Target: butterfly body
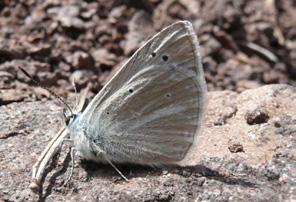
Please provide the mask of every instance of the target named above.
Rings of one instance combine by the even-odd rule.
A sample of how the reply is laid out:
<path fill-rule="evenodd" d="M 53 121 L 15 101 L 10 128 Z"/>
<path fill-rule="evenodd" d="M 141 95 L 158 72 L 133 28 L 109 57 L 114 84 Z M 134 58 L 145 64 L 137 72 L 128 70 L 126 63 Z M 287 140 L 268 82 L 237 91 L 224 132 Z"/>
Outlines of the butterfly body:
<path fill-rule="evenodd" d="M 202 67 L 198 49 L 198 43 L 191 24 L 186 21 L 180 21 L 166 28 L 151 39 L 131 57 L 131 58 L 94 98 L 83 112 L 73 117 L 68 126 L 75 147 L 84 158 L 100 162 L 107 158 L 112 162 L 154 165 L 175 163 L 183 159 L 194 142 L 200 126 L 204 108 L 204 101 L 206 90 Z"/>

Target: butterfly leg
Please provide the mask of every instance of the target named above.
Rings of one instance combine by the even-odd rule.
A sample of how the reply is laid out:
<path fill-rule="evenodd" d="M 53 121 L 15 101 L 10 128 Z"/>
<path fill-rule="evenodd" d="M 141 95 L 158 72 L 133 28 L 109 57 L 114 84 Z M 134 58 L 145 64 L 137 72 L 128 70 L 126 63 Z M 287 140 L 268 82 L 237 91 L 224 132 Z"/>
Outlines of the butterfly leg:
<path fill-rule="evenodd" d="M 124 180 L 128 182 L 129 181 L 122 173 L 113 163 L 109 160 L 105 154 L 103 154 L 103 156 L 108 163 L 113 167 Z"/>
<path fill-rule="evenodd" d="M 92 146 L 91 144 L 92 150 L 97 157 L 101 157 L 99 156 L 103 157 L 106 162 L 108 162 L 123 179 L 128 182 L 129 181 L 123 174 L 109 159 L 106 155 L 104 151 L 97 146 L 96 144 L 92 144 Z M 95 149 L 93 148 L 94 146 L 95 148 Z"/>

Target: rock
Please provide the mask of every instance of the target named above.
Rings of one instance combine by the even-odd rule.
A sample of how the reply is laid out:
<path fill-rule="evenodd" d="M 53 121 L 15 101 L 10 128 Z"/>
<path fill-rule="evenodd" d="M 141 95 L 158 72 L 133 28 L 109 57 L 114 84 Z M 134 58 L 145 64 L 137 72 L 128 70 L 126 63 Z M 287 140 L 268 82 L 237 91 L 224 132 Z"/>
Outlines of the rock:
<path fill-rule="evenodd" d="M 33 56 L 40 56 L 44 57 L 50 55 L 51 51 L 51 46 L 47 44 L 45 45 L 44 45 L 36 47 L 32 47 L 30 51 L 28 52 Z"/>
<path fill-rule="evenodd" d="M 58 6 L 50 8 L 47 9 L 47 14 L 52 17 L 51 22 L 51 24 L 47 29 L 49 33 L 54 33 L 61 26 L 63 29 L 66 35 L 74 39 L 77 39 L 81 34 L 85 32 L 86 28 L 86 26 L 80 15 L 80 10 L 79 6 L 75 5 L 68 5 L 64 6 Z"/>
<path fill-rule="evenodd" d="M 289 60 L 291 61 L 289 65 L 288 64 L 287 69 L 289 73 L 289 74 L 292 78 L 296 78 L 296 65 L 295 67 L 296 63 L 296 48 L 293 50 L 292 50 L 289 56 Z"/>
<path fill-rule="evenodd" d="M 269 117 L 268 113 L 263 109 L 259 108 L 260 109 L 251 110 L 253 111 L 248 111 L 245 116 L 245 118 L 248 124 L 252 125 L 255 124 L 259 124 L 266 123 L 268 121 Z"/>
<path fill-rule="evenodd" d="M 83 70 L 77 70 L 75 71 L 74 71 L 69 80 L 73 83 L 74 82 L 76 87 L 78 90 L 82 88 L 85 88 L 90 81 L 97 79 L 96 76 L 94 76 L 91 72 Z"/>
<path fill-rule="evenodd" d="M 144 43 L 147 38 L 152 35 L 153 31 L 153 27 L 151 18 L 148 14 L 143 11 L 137 11 L 139 12 L 135 13 L 130 22 L 128 27 L 129 31 L 126 36 L 126 40 L 124 44 L 122 44 L 124 51 L 126 55 L 130 55 L 135 52 L 137 48 L 141 47 Z"/>
<path fill-rule="evenodd" d="M 94 66 L 94 61 L 93 57 L 89 54 L 85 52 L 81 51 L 78 51 L 73 54 L 75 55 L 71 55 L 69 59 L 68 59 L 71 64 L 75 67 L 73 68 L 80 69 L 92 69 Z"/>
<path fill-rule="evenodd" d="M 3 105 L 9 104 L 10 103 L 23 101 L 26 97 L 26 96 L 23 91 L 19 90 L 20 89 L 14 90 L 15 89 L 12 89 L 8 90 L 0 90 L 0 106 Z"/>
<path fill-rule="evenodd" d="M 12 50 L 0 48 L 0 62 L 9 61 L 15 59 L 17 59 L 24 58 L 26 54 L 20 50 L 12 49 Z"/>
<path fill-rule="evenodd" d="M 94 51 L 93 52 L 92 54 L 95 61 L 96 66 L 104 65 L 105 66 L 113 67 L 116 63 L 116 59 L 117 59 L 116 55 L 109 52 L 105 49 L 98 49 Z"/>
<path fill-rule="evenodd" d="M 244 152 L 243 145 L 242 145 L 239 143 L 232 143 L 232 144 L 228 146 L 229 151 L 233 153 Z"/>
<path fill-rule="evenodd" d="M 0 107 L 0 160 L 1 177 L 0 188 L 0 197 L 5 201 L 18 201 L 23 200 L 36 201 L 42 199 L 48 201 L 89 201 L 93 200 L 104 201 L 155 201 L 159 200 L 172 201 L 197 201 L 201 200 L 210 201 L 218 200 L 229 201 L 292 201 L 295 196 L 295 177 L 293 169 L 295 168 L 296 125 L 296 88 L 286 85 L 270 85 L 245 91 L 240 94 L 228 91 L 212 92 L 208 93 L 208 104 L 202 132 L 197 138 L 197 142 L 191 151 L 191 162 L 187 158 L 187 162 L 192 164 L 188 167 L 177 167 L 151 168 L 146 166 L 126 165 L 117 165 L 129 180 L 129 182 L 124 182 L 111 166 L 76 160 L 72 179 L 67 186 L 62 186 L 68 175 L 66 170 L 69 165 L 70 159 L 67 153 L 67 147 L 63 147 L 60 158 L 53 162 L 45 181 L 43 192 L 38 196 L 29 191 L 31 168 L 46 145 L 61 125 L 60 116 L 63 110 L 51 101 L 14 103 Z M 246 113 L 256 109 L 264 109 L 270 118 L 252 125 L 248 124 L 245 119 Z M 228 147 L 232 145 L 236 147 L 236 153 L 232 153 Z M 220 124 L 216 124 L 217 120 L 223 120 Z M 238 152 L 243 148 L 244 152 Z"/>
<path fill-rule="evenodd" d="M 53 16 L 53 18 L 54 18 L 61 23 L 62 27 L 76 30 L 76 31 L 85 29 L 85 26 L 83 20 L 79 18 L 80 11 L 79 7 L 75 5 L 70 5 L 62 7 L 57 7 L 49 8 L 47 11 L 47 13 Z"/>

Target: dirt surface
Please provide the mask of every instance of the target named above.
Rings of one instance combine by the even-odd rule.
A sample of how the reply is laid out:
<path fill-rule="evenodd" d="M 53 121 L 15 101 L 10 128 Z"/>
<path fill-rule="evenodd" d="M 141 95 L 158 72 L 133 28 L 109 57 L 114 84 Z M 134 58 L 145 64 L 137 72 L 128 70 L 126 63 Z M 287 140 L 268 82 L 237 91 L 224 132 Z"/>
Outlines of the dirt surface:
<path fill-rule="evenodd" d="M 105 83 L 112 69 L 117 69 L 143 42 L 165 26 L 180 19 L 190 20 L 193 24 L 201 45 L 201 50 L 206 78 L 209 90 L 233 90 L 238 92 L 270 83 L 287 83 L 295 85 L 296 71 L 296 6 L 294 0 L 256 0 L 246 1 L 218 0 L 204 1 L 184 0 L 176 1 L 142 0 L 136 1 L 122 0 L 80 1 L 76 0 L 64 1 L 49 0 L 41 1 L 34 0 L 18 1 L 3 0 L 0 4 L 0 91 L 0 105 L 27 100 L 39 100 L 50 95 L 46 91 L 33 87 L 22 73 L 16 68 L 21 65 L 43 84 L 50 87 L 59 94 L 65 96 L 74 91 L 71 84 L 74 77 L 78 90 L 84 88 L 88 83 L 92 83 L 92 92 L 97 93 Z"/>
<path fill-rule="evenodd" d="M 296 200 L 296 103 L 296 88 L 285 85 L 271 85 L 245 91 L 240 94 L 230 91 L 218 91 L 209 93 L 209 104 L 204 123 L 204 129 L 198 137 L 198 143 L 192 153 L 194 161 L 191 166 L 181 167 L 165 167 L 159 168 L 143 167 L 132 165 L 117 165 L 130 181 L 125 182 L 111 166 L 82 161 L 76 158 L 73 178 L 65 187 L 63 185 L 68 176 L 71 166 L 69 155 L 67 155 L 68 147 L 64 146 L 60 155 L 51 165 L 44 181 L 43 191 L 38 195 L 32 193 L 28 187 L 31 181 L 31 168 L 48 142 L 61 125 L 59 116 L 61 108 L 51 101 L 43 101 L 20 103 L 15 103 L 0 107 L 0 125 L 1 129 L 0 138 L 0 170 L 0 197 L 5 201 L 132 201 L 291 201 Z M 263 112 L 269 117 L 263 122 L 256 118 L 262 116 L 258 111 Z M 249 119 L 253 119 L 252 124 L 247 123 Z"/>
<path fill-rule="evenodd" d="M 295 164 L 295 123 L 295 91 L 290 87 L 281 87 L 283 94 L 275 93 L 274 87 L 257 88 L 266 84 L 288 84 L 296 87 L 296 5 L 294 0 L 210 0 L 176 0 L 105 0 L 95 1 L 21 0 L 17 1 L 3 0 L 0 4 L 0 155 L 1 159 L 0 188 L 0 200 L 11 201 L 41 200 L 98 201 L 123 200 L 146 201 L 185 201 L 189 200 L 220 201 L 238 201 L 242 199 L 256 201 L 267 201 L 292 200 L 291 196 L 296 195 L 295 180 Z M 91 92 L 89 98 L 98 92 L 114 72 L 150 37 L 169 24 L 182 19 L 188 20 L 192 22 L 200 42 L 203 67 L 209 91 L 215 91 L 210 96 L 207 113 L 206 127 L 199 146 L 199 166 L 184 169 L 174 168 L 155 169 L 128 165 L 120 167 L 132 181 L 124 183 L 110 167 L 88 163 L 77 164 L 73 181 L 66 187 L 62 186 L 67 174 L 64 169 L 69 163 L 69 157 L 62 155 L 66 160 L 57 162 L 57 167 L 48 177 L 43 192 L 39 197 L 35 196 L 27 189 L 30 179 L 30 169 L 43 149 L 60 125 L 62 105 L 50 100 L 55 98 L 47 91 L 34 85 L 17 67 L 22 66 L 41 83 L 67 99 L 75 94 L 72 83 L 74 79 L 79 92 L 90 84 Z M 267 100 L 277 100 L 271 95 L 276 95 L 281 98 L 274 103 L 286 103 L 279 106 Z M 285 109 L 282 105 L 291 107 Z"/>

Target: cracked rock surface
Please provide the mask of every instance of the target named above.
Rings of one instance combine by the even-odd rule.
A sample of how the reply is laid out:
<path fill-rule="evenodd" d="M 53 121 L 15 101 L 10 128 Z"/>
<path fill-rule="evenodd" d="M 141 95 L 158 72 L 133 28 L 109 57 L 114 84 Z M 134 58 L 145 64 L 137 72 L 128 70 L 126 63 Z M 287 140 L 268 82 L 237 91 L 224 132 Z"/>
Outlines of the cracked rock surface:
<path fill-rule="evenodd" d="M 6 105 L 0 107 L 0 199 L 6 201 L 134 201 L 292 201 L 296 199 L 296 88 L 286 85 L 275 84 L 244 91 L 240 93 L 229 91 L 216 91 L 208 93 L 208 104 L 202 132 L 198 137 L 198 144 L 190 153 L 191 157 L 187 159 L 188 167 L 170 167 L 154 168 L 127 164 L 118 166 L 129 180 L 128 182 L 122 180 L 111 166 L 82 161 L 79 157 L 75 159 L 74 173 L 71 181 L 65 186 L 63 185 L 68 176 L 71 164 L 67 145 L 63 146 L 59 156 L 54 159 L 48 168 L 42 191 L 38 194 L 32 193 L 28 188 L 31 178 L 31 168 L 48 142 L 61 126 L 61 118 L 62 108 L 52 101 L 19 102 Z"/>

